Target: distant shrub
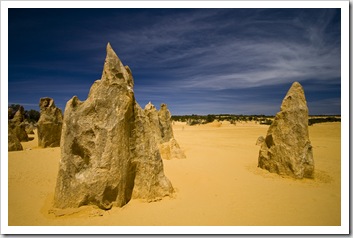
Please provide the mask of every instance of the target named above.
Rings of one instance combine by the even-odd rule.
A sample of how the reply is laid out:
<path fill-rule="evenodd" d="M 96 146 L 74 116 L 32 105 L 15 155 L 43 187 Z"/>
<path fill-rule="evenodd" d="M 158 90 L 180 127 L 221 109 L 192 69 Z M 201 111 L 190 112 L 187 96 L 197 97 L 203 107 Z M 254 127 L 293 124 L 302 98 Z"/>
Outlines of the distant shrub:
<path fill-rule="evenodd" d="M 188 125 L 193 126 L 193 125 L 197 125 L 201 124 L 199 120 L 190 120 L 188 123 Z"/>
<path fill-rule="evenodd" d="M 171 119 L 175 121 L 187 122 L 188 125 L 196 125 L 210 123 L 215 120 L 224 121 L 229 121 L 230 123 L 235 125 L 237 121 L 243 121 L 245 122 L 250 121 L 254 121 L 262 125 L 271 125 L 273 120 L 274 116 L 260 115 L 242 115 L 222 114 L 216 115 L 212 114 L 204 115 L 199 115 L 193 114 L 191 115 L 187 115 L 177 116 L 173 115 Z M 339 122 L 342 120 L 337 116 L 326 116 L 322 115 L 320 116 L 316 116 L 313 118 L 309 118 L 308 125 L 312 125 L 317 123 L 330 122 Z M 39 112 L 33 110 L 26 112 L 29 114 L 29 119 L 36 121 L 39 119 Z M 14 104 L 8 107 L 13 108 L 13 115 L 17 111 L 20 105 Z"/>
<path fill-rule="evenodd" d="M 310 126 L 317 123 L 332 122 L 341 122 L 341 119 L 336 117 L 320 117 L 316 118 L 309 118 L 308 123 L 309 127 Z"/>
<path fill-rule="evenodd" d="M 215 116 L 213 115 L 209 115 L 211 114 L 207 115 L 206 119 L 206 123 L 210 123 L 214 121 L 215 120 Z"/>
<path fill-rule="evenodd" d="M 40 112 L 39 112 L 35 110 L 32 109 L 28 111 L 25 111 L 25 118 L 30 122 L 38 122 L 38 121 L 40 117 Z"/>

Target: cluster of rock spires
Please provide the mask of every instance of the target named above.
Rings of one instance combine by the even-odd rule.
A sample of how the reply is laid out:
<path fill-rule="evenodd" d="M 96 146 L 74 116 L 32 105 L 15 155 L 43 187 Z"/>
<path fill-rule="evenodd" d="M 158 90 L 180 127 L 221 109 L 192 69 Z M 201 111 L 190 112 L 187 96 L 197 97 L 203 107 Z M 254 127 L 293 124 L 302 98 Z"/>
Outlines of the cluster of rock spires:
<path fill-rule="evenodd" d="M 24 150 L 20 142 L 26 142 L 31 139 L 27 136 L 30 134 L 34 134 L 34 129 L 37 128 L 38 134 L 38 146 L 43 148 L 48 147 L 56 147 L 60 146 L 62 123 L 62 113 L 60 109 L 56 107 L 52 98 L 45 97 L 40 99 L 39 108 L 40 106 L 40 117 L 38 121 L 36 126 L 32 123 L 25 121 L 24 112 L 23 106 L 20 106 L 13 117 L 12 116 L 14 112 L 12 108 L 8 108 L 8 151 L 13 151 Z"/>
<path fill-rule="evenodd" d="M 75 96 L 67 102 L 64 119 L 60 109 L 55 106 L 53 98 L 41 98 L 39 103 L 41 114 L 38 124 L 38 141 L 40 147 L 48 147 L 61 146 L 61 155 L 54 199 L 54 208 L 75 208 L 85 205 L 92 204 L 104 209 L 109 209 L 113 206 L 122 207 L 133 198 L 143 199 L 149 201 L 157 200 L 165 196 L 171 196 L 174 191 L 172 184 L 164 174 L 162 159 L 186 158 L 174 137 L 172 128 L 171 115 L 166 104 L 162 104 L 158 112 L 153 103 L 148 103 L 143 110 L 135 100 L 133 88 L 134 84 L 132 73 L 128 66 L 124 66 L 108 42 L 107 53 L 101 79 L 93 83 L 86 101 L 81 101 Z M 271 172 L 288 175 L 296 178 L 313 177 L 314 171 L 314 162 L 308 130 L 308 110 L 303 89 L 299 83 L 294 82 L 284 99 L 280 111 L 269 128 L 266 137 L 259 137 L 257 144 L 261 146 L 258 159 L 258 166 Z M 23 150 L 20 141 L 29 141 L 24 124 L 24 109 L 20 106 L 13 119 L 9 119 L 8 135 L 9 141 L 9 150 Z"/>
<path fill-rule="evenodd" d="M 56 107 L 52 98 L 46 97 L 40 99 L 39 105 L 40 109 L 40 117 L 37 123 L 38 142 L 38 146 L 45 148 L 46 147 L 56 147 L 60 146 L 61 135 L 62 125 L 62 113 L 60 109 Z"/>
<path fill-rule="evenodd" d="M 308 109 L 303 88 L 298 82 L 294 82 L 283 100 L 281 107 L 269 129 L 265 138 L 260 137 L 256 143 L 261 145 L 258 161 L 258 166 L 271 172 L 290 176 L 296 178 L 312 178 L 314 174 L 314 163 L 311 143 L 309 139 L 308 122 Z"/>
<path fill-rule="evenodd" d="M 26 132 L 26 126 L 24 122 L 24 109 L 21 105 L 20 107 L 17 111 L 12 119 L 10 119 L 10 115 L 12 115 L 12 111 L 13 112 L 11 108 L 8 109 L 8 118 L 9 116 L 8 125 L 8 151 L 12 151 L 23 150 L 23 148 L 20 142 L 24 142 L 29 140 L 28 136 Z"/>
<path fill-rule="evenodd" d="M 54 200 L 54 208 L 73 208 L 88 204 L 92 204 L 104 209 L 109 209 L 113 206 L 123 206 L 132 198 L 137 198 L 152 201 L 172 195 L 174 190 L 172 184 L 164 174 L 163 164 L 159 147 L 161 143 L 170 142 L 173 138 L 170 122 L 170 114 L 165 105 L 161 106 L 160 115 L 148 109 L 143 110 L 135 100 L 133 88 L 134 83 L 131 71 L 128 66 L 124 66 L 108 42 L 107 53 L 101 79 L 93 83 L 86 101 L 81 101 L 75 96 L 67 102 L 64 114 L 61 141 L 61 156 Z"/>
<path fill-rule="evenodd" d="M 170 111 L 168 109 L 166 104 L 161 104 L 160 110 L 158 112 L 153 104 L 150 102 L 145 106 L 144 111 L 149 121 L 152 128 L 155 132 L 154 136 L 159 145 L 159 150 L 163 159 L 169 160 L 172 159 L 182 159 L 186 158 L 185 154 L 181 149 L 173 134 L 171 115 Z"/>

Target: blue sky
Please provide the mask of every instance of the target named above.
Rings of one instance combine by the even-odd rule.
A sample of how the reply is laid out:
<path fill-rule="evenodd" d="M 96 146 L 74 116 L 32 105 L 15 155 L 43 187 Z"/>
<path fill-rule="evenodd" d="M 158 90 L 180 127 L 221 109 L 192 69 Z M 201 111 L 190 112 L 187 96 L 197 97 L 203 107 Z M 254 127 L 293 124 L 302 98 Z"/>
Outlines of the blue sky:
<path fill-rule="evenodd" d="M 26 110 L 33 109 L 39 110 L 38 104 L 41 97 L 53 97 L 57 106 L 64 110 L 66 102 L 76 94 L 81 100 L 85 100 L 93 82 L 101 77 L 105 55 L 106 43 L 110 43 L 124 64 L 131 68 L 135 82 L 135 96 L 139 104 L 143 107 L 150 101 L 158 108 L 161 103 L 167 103 L 173 115 L 194 114 L 260 114 L 273 115 L 278 112 L 283 98 L 292 83 L 296 80 L 303 85 L 305 92 L 310 114 L 341 114 L 341 18 L 340 9 L 299 9 L 9 9 L 9 83 L 9 103 L 23 104 Z"/>

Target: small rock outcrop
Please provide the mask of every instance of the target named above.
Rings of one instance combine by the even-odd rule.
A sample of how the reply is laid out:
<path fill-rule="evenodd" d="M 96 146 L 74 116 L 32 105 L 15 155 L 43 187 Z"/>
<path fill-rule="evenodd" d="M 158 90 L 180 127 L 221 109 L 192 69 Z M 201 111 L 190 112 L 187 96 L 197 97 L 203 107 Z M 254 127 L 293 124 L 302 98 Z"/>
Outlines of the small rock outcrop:
<path fill-rule="evenodd" d="M 266 139 L 262 136 L 258 137 L 258 138 L 256 142 L 256 145 L 262 145 L 265 140 Z"/>
<path fill-rule="evenodd" d="M 167 142 L 171 140 L 170 139 L 174 138 L 171 119 L 171 114 L 169 110 L 168 109 L 166 104 L 161 104 L 160 109 L 158 112 L 159 121 L 160 123 L 160 127 L 162 139 L 163 142 Z"/>
<path fill-rule="evenodd" d="M 19 140 L 14 133 L 9 124 L 8 129 L 8 151 L 16 151 L 23 150 L 23 148 Z"/>
<path fill-rule="evenodd" d="M 174 137 L 167 142 L 165 142 L 159 145 L 160 152 L 163 159 L 169 160 L 174 159 L 184 159 L 186 158 L 185 154 Z"/>
<path fill-rule="evenodd" d="M 314 163 L 311 143 L 309 139 L 308 122 L 308 109 L 303 88 L 298 82 L 294 82 L 283 100 L 280 111 L 276 116 L 269 128 L 265 139 L 261 145 L 258 161 L 258 166 L 271 172 L 290 176 L 296 178 L 312 178 L 314 174 Z"/>
<path fill-rule="evenodd" d="M 54 208 L 75 208 L 84 205 L 92 204 L 104 209 L 109 209 L 113 206 L 121 207 L 134 198 L 153 201 L 172 194 L 174 190 L 171 183 L 164 174 L 163 164 L 156 139 L 152 130 L 152 126 L 144 112 L 135 100 L 133 88 L 134 84 L 131 71 L 128 66 L 124 66 L 108 42 L 107 53 L 101 79 L 94 82 L 90 90 L 88 97 L 85 101 L 81 101 L 75 96 L 67 102 L 65 109 L 61 141 L 61 157 L 54 199 Z"/>
<path fill-rule="evenodd" d="M 26 123 L 25 126 L 25 128 L 27 135 L 34 134 L 34 130 L 36 129 L 35 125 L 32 123 Z"/>
<path fill-rule="evenodd" d="M 144 111 L 149 121 L 154 132 L 155 138 L 159 145 L 159 150 L 163 159 L 169 160 L 172 159 L 185 159 L 186 157 L 184 153 L 181 149 L 178 143 L 175 139 L 173 133 L 171 117 L 171 113 L 168 109 L 166 104 L 161 104 L 159 112 L 150 101 L 145 107 Z"/>
<path fill-rule="evenodd" d="M 19 124 L 23 122 L 24 120 L 24 107 L 22 106 L 20 106 L 18 110 L 16 112 L 12 120 L 12 122 Z"/>
<path fill-rule="evenodd" d="M 27 136 L 26 130 L 26 126 L 24 122 L 24 110 L 23 106 L 20 106 L 19 108 L 12 119 L 8 121 L 9 125 L 9 129 L 10 127 L 13 133 L 18 139 L 21 142 L 25 142 L 29 141 L 28 134 Z M 9 114 L 11 113 L 9 109 Z"/>
<path fill-rule="evenodd" d="M 38 146 L 45 148 L 46 147 L 56 147 L 60 146 L 61 133 L 62 127 L 62 123 L 63 119 L 61 109 L 56 107 L 53 99 L 48 97 L 40 99 L 39 105 L 40 109 L 40 117 L 37 123 L 38 142 Z"/>

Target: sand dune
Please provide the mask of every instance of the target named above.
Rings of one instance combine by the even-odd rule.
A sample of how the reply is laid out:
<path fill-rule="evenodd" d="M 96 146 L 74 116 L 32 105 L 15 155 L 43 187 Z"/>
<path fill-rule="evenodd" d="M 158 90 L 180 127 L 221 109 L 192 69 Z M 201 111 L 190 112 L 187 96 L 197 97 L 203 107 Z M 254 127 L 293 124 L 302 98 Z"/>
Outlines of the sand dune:
<path fill-rule="evenodd" d="M 341 144 L 340 123 L 322 123 L 309 127 L 310 138 L 313 146 L 315 165 L 315 179 L 306 179 L 298 180 L 273 174 L 257 167 L 259 148 L 255 144 L 259 135 L 265 136 L 268 126 L 245 122 L 234 125 L 227 123 L 217 123 L 195 126 L 188 126 L 182 123 L 173 123 L 174 135 L 188 159 L 163 161 L 165 173 L 177 191 L 173 198 L 168 197 L 156 202 L 147 203 L 137 200 L 130 201 L 126 206 L 105 211 L 90 206 L 64 211 L 70 215 L 56 216 L 50 212 L 53 198 L 60 155 L 60 148 L 48 148 L 42 149 L 37 147 L 37 139 L 22 143 L 25 151 L 9 152 L 9 226 L 64 225 L 151 225 L 228 225 L 232 226 L 249 225 L 263 226 L 294 225 L 310 225 L 339 226 L 341 222 Z"/>

